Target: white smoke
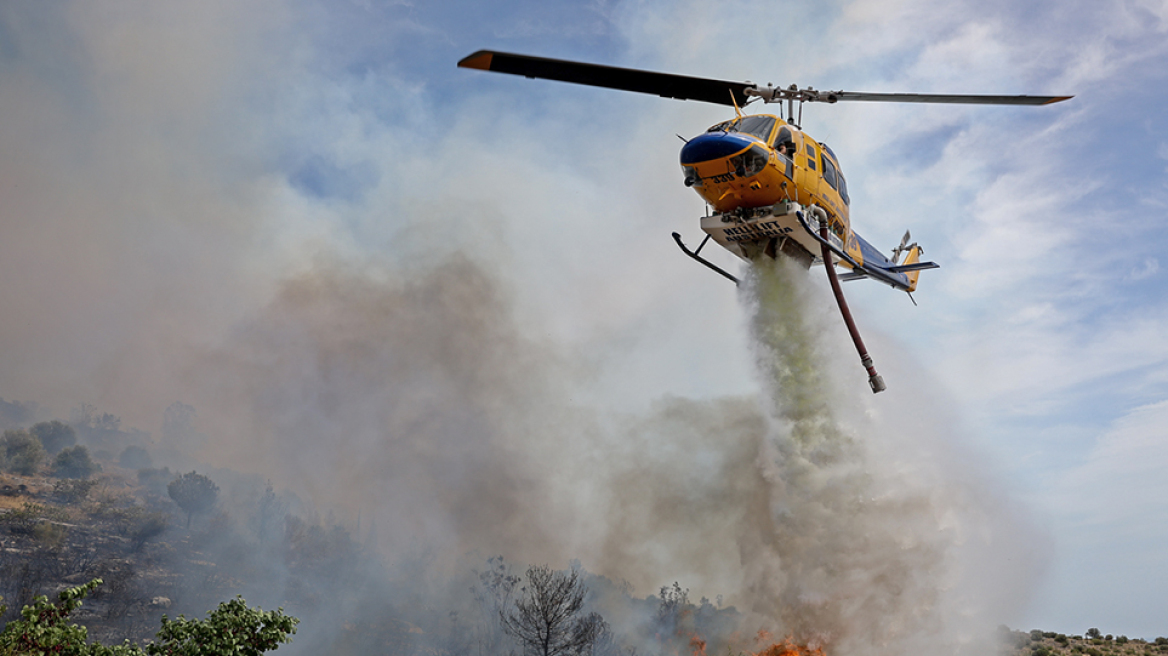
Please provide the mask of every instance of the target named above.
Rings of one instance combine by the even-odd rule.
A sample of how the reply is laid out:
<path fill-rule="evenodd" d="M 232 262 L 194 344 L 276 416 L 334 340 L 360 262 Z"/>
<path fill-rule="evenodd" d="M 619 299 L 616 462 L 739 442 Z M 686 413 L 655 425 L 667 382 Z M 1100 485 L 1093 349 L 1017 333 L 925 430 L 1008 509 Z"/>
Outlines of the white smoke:
<path fill-rule="evenodd" d="M 824 294 L 808 284 L 808 273 L 789 260 L 753 266 L 744 295 L 752 310 L 759 369 L 767 400 L 766 438 L 761 440 L 757 463 L 767 494 L 766 515 L 753 517 L 756 531 L 740 543 L 752 612 L 777 620 L 777 628 L 808 644 L 825 646 L 834 654 L 893 654 L 925 649 L 950 653 L 987 648 L 994 624 L 1025 600 L 1027 577 L 1035 574 L 1034 532 L 998 505 L 986 479 L 954 469 L 956 462 L 945 460 L 945 430 L 919 433 L 925 409 L 901 406 L 897 426 L 882 425 L 876 413 L 857 413 L 868 403 L 836 378 L 835 363 L 855 356 L 823 311 Z M 862 369 L 853 361 L 845 372 L 860 382 Z"/>

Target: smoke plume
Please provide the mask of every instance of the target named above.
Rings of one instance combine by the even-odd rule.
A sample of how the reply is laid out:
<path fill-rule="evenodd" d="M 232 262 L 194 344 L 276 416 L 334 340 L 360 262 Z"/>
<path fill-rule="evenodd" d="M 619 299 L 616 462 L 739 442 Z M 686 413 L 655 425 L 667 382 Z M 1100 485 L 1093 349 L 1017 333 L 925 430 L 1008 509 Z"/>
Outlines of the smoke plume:
<path fill-rule="evenodd" d="M 594 389 L 641 327 L 704 326 L 700 310 L 664 295 L 677 282 L 660 274 L 638 231 L 682 210 L 648 201 L 677 175 L 657 158 L 660 129 L 583 132 L 552 110 L 534 132 L 506 106 L 467 100 L 463 114 L 439 114 L 407 84 L 311 41 L 318 8 L 274 1 L 247 7 L 229 1 L 175 6 L 128 1 L 118 13 L 84 3 L 0 7 L 0 223 L 0 307 L 0 396 L 41 403 L 58 417 L 86 402 L 152 432 L 154 465 L 213 472 L 230 498 L 227 468 L 272 483 L 308 516 L 331 516 L 371 551 L 411 575 L 352 591 L 325 573 L 303 587 L 335 585 L 338 610 L 304 610 L 303 640 L 290 648 L 314 654 L 313 626 L 344 623 L 353 607 L 453 607 L 468 562 L 503 553 L 510 562 L 566 566 L 573 561 L 644 596 L 674 582 L 747 613 L 743 624 L 709 640 L 766 629 L 849 656 L 970 647 L 1022 601 L 1034 571 L 1034 534 L 965 455 L 947 446 L 951 431 L 906 361 L 877 401 L 867 397 L 838 320 L 806 272 L 781 264 L 755 266 L 740 297 L 757 364 L 757 394 L 701 398 L 662 396 L 646 408 L 613 410 Z M 530 297 L 582 308 L 572 319 L 618 305 L 611 332 L 574 342 L 549 338 Z M 582 278 L 546 270 L 571 251 L 578 269 L 603 270 L 589 246 L 625 241 L 612 267 L 630 274 L 628 289 L 566 290 L 558 284 Z M 157 431 L 167 407 L 189 408 L 182 429 Z M 628 160 L 635 185 L 611 172 L 614 152 Z M 615 630 L 646 620 L 609 612 Z M 275 586 L 248 601 L 280 603 Z M 384 40 L 374 20 L 367 43 Z"/>
<path fill-rule="evenodd" d="M 744 291 L 762 391 L 758 397 L 707 399 L 663 398 L 644 413 L 619 415 L 571 402 L 571 391 L 584 378 L 569 356 L 527 334 L 516 324 L 507 288 L 470 257 L 456 256 L 408 274 L 338 262 L 318 264 L 311 272 L 286 281 L 271 302 L 218 349 L 195 360 L 186 373 L 209 441 L 202 456 L 216 462 L 248 463 L 323 511 L 373 523 L 382 555 L 390 561 L 421 546 L 434 554 L 439 572 L 466 565 L 464 554 L 503 553 L 512 561 L 564 565 L 575 558 L 590 570 L 647 594 L 677 579 L 703 595 L 720 595 L 746 613 L 745 636 L 761 629 L 842 655 L 891 654 L 929 646 L 953 652 L 984 647 L 996 621 L 1025 599 L 1025 583 L 1033 573 L 1032 532 L 993 493 L 986 480 L 945 456 L 945 431 L 892 392 L 881 397 L 896 422 L 888 426 L 842 374 L 863 378 L 839 347 L 844 339 L 807 272 L 785 261 L 755 266 Z M 633 627 L 644 618 L 612 618 Z"/>

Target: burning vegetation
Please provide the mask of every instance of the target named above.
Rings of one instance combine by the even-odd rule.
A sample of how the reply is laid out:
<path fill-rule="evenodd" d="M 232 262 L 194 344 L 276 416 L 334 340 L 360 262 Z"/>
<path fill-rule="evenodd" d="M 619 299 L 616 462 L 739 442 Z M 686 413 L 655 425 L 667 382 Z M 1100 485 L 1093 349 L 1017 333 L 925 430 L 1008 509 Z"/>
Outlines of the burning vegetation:
<path fill-rule="evenodd" d="M 120 421 L 107 413 L 101 423 L 108 428 L 96 441 L 86 427 L 54 422 L 51 447 L 42 444 L 43 424 L 6 430 L 1 442 L 5 458 L 0 489 L 0 592 L 8 606 L 3 621 L 21 629 L 21 608 L 37 606 L 37 597 L 66 594 L 68 620 L 87 626 L 89 639 L 108 644 L 153 641 L 162 616 L 196 615 L 239 593 L 303 619 L 297 641 L 282 649 L 288 653 L 491 654 L 525 653 L 543 656 L 714 653 L 821 656 L 823 652 L 802 650 L 786 640 L 767 647 L 768 634 L 760 631 L 754 640 L 740 640 L 750 620 L 735 608 L 703 598 L 694 604 L 680 583 L 662 587 L 657 594 L 637 598 L 630 585 L 590 573 L 578 565 L 563 570 L 540 564 L 518 571 L 500 555 L 441 576 L 431 555 L 423 551 L 394 560 L 379 553 L 374 527 L 352 526 L 305 510 L 295 495 L 277 492 L 269 482 L 223 469 L 183 473 L 152 465 L 155 450 L 140 431 L 121 431 Z M 89 459 L 90 447 L 98 454 L 83 471 L 62 468 L 49 456 L 79 450 Z M 82 585 L 94 579 L 104 579 L 104 585 Z M 88 594 L 85 605 L 72 602 Z"/>

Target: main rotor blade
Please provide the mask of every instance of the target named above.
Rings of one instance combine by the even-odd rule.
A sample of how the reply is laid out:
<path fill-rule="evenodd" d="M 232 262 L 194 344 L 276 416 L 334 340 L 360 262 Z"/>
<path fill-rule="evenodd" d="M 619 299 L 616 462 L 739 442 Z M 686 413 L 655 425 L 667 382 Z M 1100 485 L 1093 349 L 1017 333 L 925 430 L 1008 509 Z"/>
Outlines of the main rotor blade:
<path fill-rule="evenodd" d="M 749 100 L 744 90 L 755 85 L 739 82 L 724 81 L 585 63 L 484 50 L 481 50 L 459 61 L 458 66 L 463 67 L 551 80 L 651 94 L 674 99 L 691 100 L 727 105 L 745 105 Z"/>
<path fill-rule="evenodd" d="M 822 102 L 857 101 L 914 103 L 969 104 L 1004 105 L 1044 105 L 1059 102 L 1073 98 L 1073 96 L 1038 96 L 1020 95 L 1012 96 L 990 95 L 966 95 L 887 93 L 875 93 L 840 91 L 820 91 L 817 100 Z"/>

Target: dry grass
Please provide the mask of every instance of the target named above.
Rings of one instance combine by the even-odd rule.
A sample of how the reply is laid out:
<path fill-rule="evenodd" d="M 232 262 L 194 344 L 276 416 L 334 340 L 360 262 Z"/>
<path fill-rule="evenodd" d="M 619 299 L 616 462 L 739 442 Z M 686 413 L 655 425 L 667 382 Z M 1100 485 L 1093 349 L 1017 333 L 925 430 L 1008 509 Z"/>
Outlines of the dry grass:
<path fill-rule="evenodd" d="M 0 496 L 0 510 L 12 510 L 21 508 L 27 503 L 32 502 L 32 498 L 24 495 L 18 496 Z"/>

